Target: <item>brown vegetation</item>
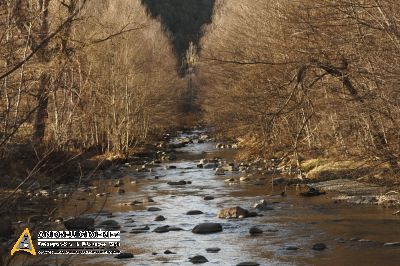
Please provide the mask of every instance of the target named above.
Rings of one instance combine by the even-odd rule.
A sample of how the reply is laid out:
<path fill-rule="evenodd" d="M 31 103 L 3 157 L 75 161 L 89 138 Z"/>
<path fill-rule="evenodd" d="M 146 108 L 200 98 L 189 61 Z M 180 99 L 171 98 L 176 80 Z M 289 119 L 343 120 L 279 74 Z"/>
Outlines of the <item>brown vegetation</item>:
<path fill-rule="evenodd" d="M 232 138 L 240 137 L 246 139 L 252 156 L 292 155 L 299 163 L 303 157 L 353 157 L 373 159 L 377 164 L 386 163 L 393 172 L 397 172 L 400 149 L 399 66 L 400 29 L 398 28 L 400 5 L 394 0 L 347 1 L 335 0 L 265 1 L 261 0 L 247 1 L 222 1 L 217 1 L 212 25 L 208 27 L 202 45 L 201 64 L 199 70 L 202 87 L 202 102 L 207 121 L 215 126 L 218 132 Z"/>
<path fill-rule="evenodd" d="M 0 6 L 0 156 L 3 161 L 16 154 L 18 158 L 28 150 L 40 150 L 38 158 L 47 151 L 80 151 L 95 147 L 97 150 L 127 153 L 130 148 L 178 124 L 179 111 L 177 107 L 185 84 L 176 72 L 176 60 L 169 41 L 158 22 L 148 17 L 144 8 L 139 1 L 115 0 L 94 1 L 90 0 L 38 0 L 32 1 L 16 0 L 1 0 Z"/>

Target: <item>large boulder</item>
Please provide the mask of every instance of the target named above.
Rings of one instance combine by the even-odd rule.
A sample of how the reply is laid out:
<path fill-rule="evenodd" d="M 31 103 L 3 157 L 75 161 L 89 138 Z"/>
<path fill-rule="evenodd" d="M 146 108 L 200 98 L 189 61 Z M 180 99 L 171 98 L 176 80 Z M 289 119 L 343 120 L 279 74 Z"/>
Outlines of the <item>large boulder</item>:
<path fill-rule="evenodd" d="M 225 208 L 219 211 L 218 216 L 220 218 L 227 218 L 225 219 L 234 218 L 243 218 L 247 217 L 249 212 L 246 210 L 240 207 L 236 206 L 237 207 Z"/>
<path fill-rule="evenodd" d="M 257 227 L 254 226 L 250 228 L 249 231 L 250 235 L 255 235 L 262 234 L 263 232 L 262 230 Z"/>
<path fill-rule="evenodd" d="M 93 218 L 85 217 L 77 217 L 79 218 L 75 218 L 64 221 L 64 225 L 67 230 L 94 230 L 94 222 L 95 222 Z"/>
<path fill-rule="evenodd" d="M 193 263 L 194 264 L 202 264 L 208 262 L 208 261 L 204 256 L 198 255 L 190 258 L 189 257 L 189 261 Z"/>
<path fill-rule="evenodd" d="M 166 219 L 164 216 L 160 215 L 156 217 L 154 221 L 165 221 Z"/>
<path fill-rule="evenodd" d="M 180 181 L 171 181 L 167 183 L 168 185 L 173 186 L 177 186 L 186 185 L 187 183 L 186 181 L 182 180 Z"/>
<path fill-rule="evenodd" d="M 203 223 L 196 225 L 192 230 L 193 233 L 198 234 L 209 234 L 221 232 L 223 231 L 222 225 L 218 223 Z"/>
<path fill-rule="evenodd" d="M 186 215 L 199 215 L 203 214 L 203 212 L 199 210 L 191 210 L 187 212 Z"/>
<path fill-rule="evenodd" d="M 162 211 L 161 210 L 161 209 L 157 207 L 149 207 L 147 210 L 147 211 L 152 212 Z"/>
<path fill-rule="evenodd" d="M 156 230 L 155 228 L 153 232 L 160 233 L 166 233 L 170 231 L 169 228 L 171 227 L 167 225 L 165 226 L 161 226 L 156 228 Z"/>
<path fill-rule="evenodd" d="M 121 227 L 117 221 L 113 220 L 106 220 L 102 222 L 98 225 L 101 227 L 105 228 L 105 229 L 110 231 L 113 230 L 117 230 L 121 228 Z"/>

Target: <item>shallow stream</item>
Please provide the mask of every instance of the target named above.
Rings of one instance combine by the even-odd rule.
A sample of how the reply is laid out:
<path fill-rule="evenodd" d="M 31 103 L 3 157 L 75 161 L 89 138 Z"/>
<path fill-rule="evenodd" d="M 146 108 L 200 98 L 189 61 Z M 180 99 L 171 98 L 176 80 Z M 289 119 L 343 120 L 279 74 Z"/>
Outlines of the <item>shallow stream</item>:
<path fill-rule="evenodd" d="M 335 205 L 329 194 L 311 198 L 300 197 L 294 187 L 287 190 L 286 197 L 281 197 L 282 188 L 271 186 L 271 176 L 260 182 L 229 184 L 223 180 L 232 177 L 240 177 L 238 173 L 228 173 L 224 176 L 215 176 L 213 169 L 201 169 L 196 167 L 198 160 L 205 158 L 222 157 L 229 160 L 233 159 L 234 150 L 216 150 L 213 143 L 191 144 L 178 150 L 178 160 L 170 163 L 164 163 L 147 173 L 139 173 L 126 167 L 123 178 L 125 194 L 119 194 L 113 184 L 117 181 L 106 179 L 96 181 L 97 191 L 110 192 L 109 196 L 98 197 L 88 192 L 77 192 L 69 202 L 59 210 L 62 217 L 72 216 L 84 211 L 89 213 L 101 209 L 112 212 L 112 217 L 98 216 L 97 221 L 112 219 L 121 224 L 121 251 L 134 253 L 133 259 L 119 260 L 110 255 L 92 256 L 76 256 L 71 263 L 76 265 L 192 265 L 188 258 L 197 255 L 204 255 L 210 261 L 202 265 L 235 265 L 241 262 L 250 261 L 257 262 L 261 265 L 322 265 L 326 266 L 349 265 L 400 265 L 400 247 L 387 247 L 383 243 L 400 241 L 400 221 L 398 216 L 393 216 L 392 211 L 376 206 L 359 206 L 342 203 Z M 253 203 L 265 198 L 275 210 L 259 212 L 265 216 L 252 218 L 224 220 L 216 217 L 221 208 L 238 206 L 251 210 Z M 209 235 L 198 235 L 191 232 L 192 227 L 203 222 L 217 222 L 223 224 L 223 232 Z M 185 230 L 163 233 L 151 232 L 157 227 L 163 225 L 177 226 Z M 135 206 L 123 204 L 150 197 L 155 201 Z M 132 229 L 142 227 L 147 225 L 151 228 L 148 232 L 137 234 L 129 233 Z M 264 231 L 262 235 L 251 236 L 248 229 L 254 225 Z M 169 186 L 167 181 L 189 181 L 193 183 L 182 186 Z M 321 251 L 311 250 L 314 243 L 325 243 L 328 249 Z M 189 210 L 201 210 L 204 214 L 194 216 L 186 215 Z M 206 248 L 220 248 L 219 253 L 207 253 Z M 166 221 L 153 221 L 157 215 L 164 215 Z M 161 211 L 151 212 L 146 209 L 151 206 L 158 207 Z M 215 200 L 204 200 L 204 196 L 214 196 Z M 167 249 L 177 254 L 163 254 Z M 299 250 L 286 250 L 294 246 Z M 177 169 L 168 169 L 169 164 Z M 96 202 L 92 205 L 92 198 L 96 198 Z"/>

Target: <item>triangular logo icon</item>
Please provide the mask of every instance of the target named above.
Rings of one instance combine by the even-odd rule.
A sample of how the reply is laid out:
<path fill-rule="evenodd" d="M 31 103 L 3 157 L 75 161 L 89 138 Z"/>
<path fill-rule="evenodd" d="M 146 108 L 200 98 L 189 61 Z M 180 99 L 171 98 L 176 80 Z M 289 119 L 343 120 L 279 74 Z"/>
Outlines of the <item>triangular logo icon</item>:
<path fill-rule="evenodd" d="M 32 239 L 28 228 L 26 228 L 22 233 L 19 238 L 18 240 L 13 247 L 13 248 L 11 251 L 11 257 L 15 252 L 20 251 L 24 251 L 29 253 L 33 255 L 36 255 L 36 252 L 34 246 L 32 242 Z"/>

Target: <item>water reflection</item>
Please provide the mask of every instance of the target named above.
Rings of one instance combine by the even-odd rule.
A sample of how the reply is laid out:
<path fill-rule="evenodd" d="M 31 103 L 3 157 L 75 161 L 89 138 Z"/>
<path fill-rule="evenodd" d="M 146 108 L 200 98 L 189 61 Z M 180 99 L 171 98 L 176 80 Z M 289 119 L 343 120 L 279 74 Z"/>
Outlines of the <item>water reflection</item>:
<path fill-rule="evenodd" d="M 162 165 L 150 173 L 139 174 L 128 169 L 123 180 L 126 193 L 119 196 L 112 180 L 100 180 L 93 183 L 103 192 L 110 192 L 109 196 L 96 197 L 96 201 L 88 212 L 93 212 L 100 208 L 113 212 L 113 217 L 98 216 L 97 220 L 111 219 L 116 220 L 122 227 L 121 249 L 126 252 L 132 252 L 136 257 L 132 259 L 121 261 L 109 256 L 76 257 L 75 264 L 88 265 L 172 265 L 192 265 L 187 258 L 197 255 L 204 255 L 210 261 L 203 265 L 233 265 L 245 261 L 255 261 L 264 265 L 400 265 L 400 249 L 384 247 L 382 243 L 400 241 L 400 229 L 398 217 L 392 216 L 390 211 L 386 211 L 374 206 L 358 207 L 333 203 L 328 196 L 304 199 L 297 196 L 295 190 L 287 190 L 287 197 L 280 197 L 279 190 L 272 190 L 270 179 L 263 184 L 230 185 L 223 181 L 229 176 L 215 176 L 211 169 L 198 169 L 196 160 L 206 157 L 217 157 L 232 158 L 234 151 L 215 151 L 212 142 L 203 144 L 191 144 L 179 151 L 177 162 Z M 216 217 L 218 210 L 225 207 L 238 206 L 248 209 L 257 201 L 264 198 L 273 204 L 274 210 L 263 212 L 264 216 L 260 217 L 232 220 L 223 220 Z M 190 231 L 199 222 L 220 222 L 225 230 L 221 233 L 209 235 L 195 235 Z M 85 201 L 73 200 L 59 212 L 61 216 L 74 215 L 88 208 Z M 163 225 L 177 226 L 184 230 L 165 233 L 151 232 L 157 227 Z M 130 234 L 131 229 L 146 225 L 150 226 L 150 231 L 142 234 Z M 263 230 L 264 234 L 257 236 L 250 236 L 248 232 L 250 227 L 255 225 Z M 311 246 L 321 241 L 329 247 L 323 251 L 312 251 Z M 167 182 L 181 180 L 193 182 L 184 186 L 169 186 Z M 127 204 L 150 196 L 155 201 L 137 205 Z M 188 210 L 200 210 L 205 214 L 194 216 L 185 215 Z M 220 247 L 219 253 L 207 253 L 206 248 Z M 162 211 L 154 212 L 146 211 L 149 206 L 158 206 Z M 87 193 L 77 192 L 73 198 L 89 197 Z M 158 214 L 167 217 L 165 221 L 153 221 Z M 207 201 L 202 198 L 212 195 L 216 199 Z M 163 254 L 166 249 L 177 254 Z M 174 165 L 178 168 L 166 170 L 169 165 Z M 288 247 L 298 247 L 298 250 L 287 250 Z M 155 174 L 162 178 L 154 179 Z M 134 178 L 137 182 L 131 183 Z M 355 239 L 366 239 L 361 241 Z"/>

